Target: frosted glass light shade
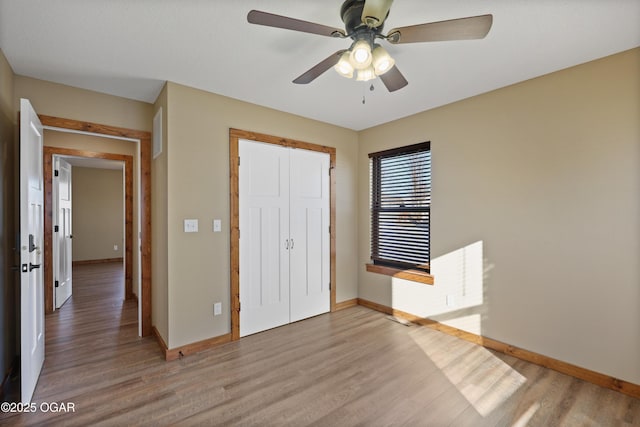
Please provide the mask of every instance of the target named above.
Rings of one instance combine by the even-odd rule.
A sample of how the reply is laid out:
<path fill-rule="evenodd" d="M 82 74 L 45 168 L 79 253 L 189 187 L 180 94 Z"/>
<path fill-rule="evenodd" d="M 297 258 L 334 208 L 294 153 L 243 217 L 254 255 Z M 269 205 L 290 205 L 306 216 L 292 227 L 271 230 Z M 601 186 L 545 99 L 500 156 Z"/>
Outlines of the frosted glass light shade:
<path fill-rule="evenodd" d="M 363 69 L 367 68 L 371 64 L 372 58 L 371 45 L 365 40 L 358 40 L 353 44 L 351 48 L 350 61 L 352 66 L 356 69 Z"/>
<path fill-rule="evenodd" d="M 390 56 L 382 46 L 376 45 L 372 53 L 372 65 L 375 71 L 375 74 L 378 76 L 383 74 L 390 70 L 395 64 L 395 60 Z"/>
<path fill-rule="evenodd" d="M 359 81 L 368 81 L 373 79 L 377 77 L 376 76 L 373 66 L 369 66 L 369 67 L 362 69 L 357 70 L 356 80 Z"/>
<path fill-rule="evenodd" d="M 347 51 L 342 54 L 340 59 L 334 68 L 340 75 L 347 78 L 353 78 L 354 69 L 350 62 L 350 53 L 351 52 Z"/>

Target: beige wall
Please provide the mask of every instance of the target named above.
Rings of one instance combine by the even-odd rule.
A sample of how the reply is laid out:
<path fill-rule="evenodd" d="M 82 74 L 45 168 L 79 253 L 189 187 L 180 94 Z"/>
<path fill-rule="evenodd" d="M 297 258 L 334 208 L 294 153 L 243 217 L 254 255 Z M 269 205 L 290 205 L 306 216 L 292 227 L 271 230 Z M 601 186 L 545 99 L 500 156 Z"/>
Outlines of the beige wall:
<path fill-rule="evenodd" d="M 152 162 L 151 178 L 152 182 L 152 240 L 153 244 L 152 259 L 152 323 L 164 340 L 168 342 L 168 225 L 167 219 L 168 211 L 167 202 L 168 198 L 167 191 L 167 149 L 168 145 L 167 118 L 167 85 L 165 85 L 154 105 L 154 116 L 162 107 L 162 152 Z"/>
<path fill-rule="evenodd" d="M 124 257 L 124 194 L 123 169 L 117 170 L 89 168 L 72 166 L 72 207 L 73 261 L 110 259 Z"/>
<path fill-rule="evenodd" d="M 167 120 L 168 144 L 165 148 L 168 156 L 167 172 L 168 218 L 168 346 L 172 348 L 224 334 L 230 332 L 229 297 L 230 263 L 229 252 L 229 128 L 236 128 L 336 147 L 337 151 L 337 301 L 357 297 L 357 273 L 355 267 L 357 249 L 356 204 L 357 134 L 352 131 L 168 82 L 167 92 L 168 100 Z M 182 232 L 182 221 L 186 218 L 197 218 L 200 222 L 200 232 L 187 234 Z M 222 219 L 222 233 L 212 233 L 212 219 Z M 213 317 L 213 302 L 223 302 L 223 315 Z"/>
<path fill-rule="evenodd" d="M 457 327 L 635 383 L 640 383 L 640 196 L 640 49 L 636 49 L 495 91 L 361 132 L 359 136 L 359 297 L 425 317 L 430 317 Z M 418 285 L 367 272 L 361 266 L 369 260 L 368 152 L 431 140 L 433 165 L 432 262 L 435 286 Z M 453 305 L 446 304 L 447 295 L 452 295 Z"/>
<path fill-rule="evenodd" d="M 0 369 L 3 374 L 8 372 L 19 350 L 18 309 L 19 305 L 18 282 L 18 274 L 12 271 L 11 267 L 19 262 L 19 253 L 14 252 L 14 240 L 19 227 L 18 220 L 18 167 L 19 162 L 16 129 L 17 116 L 13 108 L 13 85 L 14 77 L 13 70 L 0 49 Z"/>
<path fill-rule="evenodd" d="M 15 121 L 13 107 L 14 99 L 13 101 L 14 83 L 15 77 L 12 69 L 2 51 L 0 49 L 0 111 L 6 116 L 11 117 L 12 121 Z"/>
<path fill-rule="evenodd" d="M 152 123 L 152 105 L 147 103 L 123 98 L 22 76 L 15 76 L 14 89 L 14 109 L 19 111 L 19 98 L 26 98 L 30 100 L 37 113 L 52 116 L 96 123 L 138 130 L 151 131 Z"/>

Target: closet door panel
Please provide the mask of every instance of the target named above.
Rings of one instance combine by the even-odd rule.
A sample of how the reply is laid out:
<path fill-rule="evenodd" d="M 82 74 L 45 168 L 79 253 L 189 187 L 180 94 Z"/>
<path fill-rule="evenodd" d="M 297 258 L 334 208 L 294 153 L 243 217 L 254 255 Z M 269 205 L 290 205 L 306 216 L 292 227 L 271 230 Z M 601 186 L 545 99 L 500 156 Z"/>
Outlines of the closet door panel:
<path fill-rule="evenodd" d="M 240 237 L 240 335 L 244 336 L 289 323 L 289 251 L 288 247 L 289 225 L 289 150 L 278 146 L 239 140 L 240 165 L 239 169 Z"/>
<path fill-rule="evenodd" d="M 328 312 L 330 308 L 330 288 L 329 205 L 329 167 L 330 163 L 329 154 L 293 149 L 290 157 L 291 181 L 290 236 L 293 243 L 290 255 L 291 264 L 290 269 L 291 322 Z"/>

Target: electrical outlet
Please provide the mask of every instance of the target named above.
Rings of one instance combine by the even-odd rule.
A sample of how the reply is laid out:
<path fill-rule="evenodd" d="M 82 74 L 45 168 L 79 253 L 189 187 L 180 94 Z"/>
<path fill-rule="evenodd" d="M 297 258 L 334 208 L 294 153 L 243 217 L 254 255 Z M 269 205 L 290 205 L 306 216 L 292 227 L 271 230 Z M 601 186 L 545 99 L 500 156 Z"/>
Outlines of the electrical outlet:
<path fill-rule="evenodd" d="M 446 296 L 446 305 L 449 307 L 455 307 L 456 305 L 455 296 L 451 294 L 447 295 Z"/>
<path fill-rule="evenodd" d="M 118 251 L 118 246 L 116 243 L 113 247 L 114 252 L 115 251 Z"/>
<path fill-rule="evenodd" d="M 213 231 L 216 232 L 221 232 L 221 220 L 217 219 L 216 219 L 214 220 L 213 221 Z"/>
<path fill-rule="evenodd" d="M 218 303 L 214 303 L 214 316 L 221 315 L 222 313 L 222 307 L 221 302 L 216 302 Z"/>

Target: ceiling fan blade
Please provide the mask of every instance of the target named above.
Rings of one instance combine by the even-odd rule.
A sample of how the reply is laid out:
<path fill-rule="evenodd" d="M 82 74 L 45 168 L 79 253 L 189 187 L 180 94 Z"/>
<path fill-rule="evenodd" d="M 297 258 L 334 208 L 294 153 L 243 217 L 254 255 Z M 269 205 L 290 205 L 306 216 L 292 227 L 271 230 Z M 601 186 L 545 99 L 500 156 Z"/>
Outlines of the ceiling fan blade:
<path fill-rule="evenodd" d="M 393 0 L 365 0 L 361 19 L 363 23 L 372 28 L 376 28 L 382 25 L 387 17 Z"/>
<path fill-rule="evenodd" d="M 387 88 L 389 92 L 393 92 L 406 86 L 408 82 L 398 68 L 394 64 L 394 67 L 384 74 L 380 75 L 379 77 Z"/>
<path fill-rule="evenodd" d="M 336 28 L 283 16 L 255 10 L 251 10 L 247 15 L 247 19 L 249 23 L 303 32 L 332 37 L 338 37 L 342 38 L 346 36 L 343 30 Z"/>
<path fill-rule="evenodd" d="M 481 39 L 485 37 L 489 31 L 492 25 L 493 17 L 490 13 L 485 15 L 435 22 L 397 28 L 392 29 L 388 34 L 388 41 L 394 44 L 424 42 Z"/>
<path fill-rule="evenodd" d="M 293 79 L 293 83 L 300 84 L 308 84 L 314 80 L 330 68 L 337 64 L 341 56 L 346 50 L 339 50 L 328 57 L 301 75 L 294 80 Z"/>

